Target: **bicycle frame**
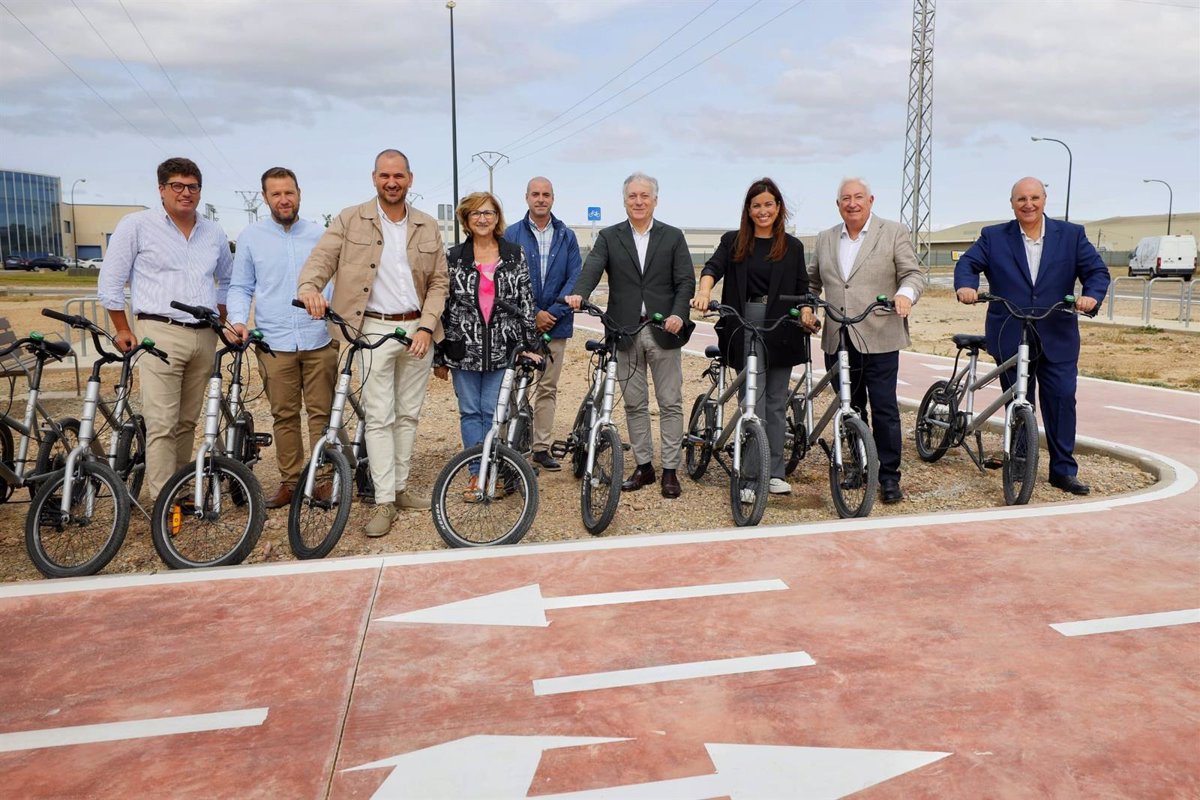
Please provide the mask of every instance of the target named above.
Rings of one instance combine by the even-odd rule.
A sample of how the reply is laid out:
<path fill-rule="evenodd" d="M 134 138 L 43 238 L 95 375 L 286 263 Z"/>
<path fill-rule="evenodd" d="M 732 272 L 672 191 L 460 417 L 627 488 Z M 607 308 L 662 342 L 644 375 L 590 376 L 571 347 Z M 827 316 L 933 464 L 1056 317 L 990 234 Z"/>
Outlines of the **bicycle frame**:
<path fill-rule="evenodd" d="M 615 399 L 617 380 L 617 360 L 606 343 L 601 363 L 598 363 L 593 373 L 592 384 L 589 395 L 594 400 L 589 405 L 589 415 L 592 416 L 587 443 L 587 451 L 585 475 L 593 474 L 595 466 L 595 450 L 596 440 L 602 427 L 612 424 L 612 413 Z M 595 399 L 598 392 L 600 396 L 600 414 L 595 414 Z"/>
<path fill-rule="evenodd" d="M 20 421 L 4 413 L 0 413 L 0 422 L 6 425 L 20 435 L 12 469 L 0 461 L 0 476 L 14 488 L 25 487 L 38 480 L 39 476 L 28 474 L 29 443 L 33 440 L 40 440 L 39 430 L 35 425 L 39 416 L 53 429 L 57 427 L 52 417 L 39 400 L 40 386 L 45 360 L 54 356 L 48 352 L 42 357 L 43 351 L 39 350 L 33 374 L 30 378 L 25 413 Z M 30 344 L 39 344 L 43 341 L 38 334 L 34 335 L 17 343 L 12 349 Z"/>

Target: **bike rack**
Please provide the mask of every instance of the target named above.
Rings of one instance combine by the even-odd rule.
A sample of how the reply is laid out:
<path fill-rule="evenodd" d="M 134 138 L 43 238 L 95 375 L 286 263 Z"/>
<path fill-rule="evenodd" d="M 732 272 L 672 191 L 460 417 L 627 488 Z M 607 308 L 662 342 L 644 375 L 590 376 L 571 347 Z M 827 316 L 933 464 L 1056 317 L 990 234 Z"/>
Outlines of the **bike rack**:
<path fill-rule="evenodd" d="M 1149 326 L 1151 317 L 1151 307 L 1153 300 L 1153 291 L 1155 284 L 1180 284 L 1180 291 L 1178 320 L 1183 321 L 1185 313 L 1185 298 L 1190 299 L 1190 292 L 1186 282 L 1181 277 L 1156 277 L 1146 281 L 1143 302 L 1143 323 Z"/>
<path fill-rule="evenodd" d="M 1114 322 L 1115 309 L 1117 304 L 1118 286 L 1122 281 L 1134 282 L 1141 286 L 1143 315 L 1146 313 L 1147 305 L 1147 288 L 1145 279 L 1137 276 L 1122 276 L 1112 278 L 1109 289 L 1107 315 L 1110 322 Z"/>

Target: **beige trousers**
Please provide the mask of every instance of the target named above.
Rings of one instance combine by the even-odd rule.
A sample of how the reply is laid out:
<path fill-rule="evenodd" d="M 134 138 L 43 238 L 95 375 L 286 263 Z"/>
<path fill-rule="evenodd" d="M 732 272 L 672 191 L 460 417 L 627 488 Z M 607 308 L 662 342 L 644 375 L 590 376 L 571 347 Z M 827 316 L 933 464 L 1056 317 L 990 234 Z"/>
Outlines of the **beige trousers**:
<path fill-rule="evenodd" d="M 317 350 L 285 352 L 276 351 L 274 356 L 257 353 L 258 365 L 273 416 L 273 439 L 281 482 L 295 485 L 304 471 L 306 456 L 301 427 L 301 408 L 306 410 L 310 445 L 322 436 L 330 417 L 338 360 L 336 340 Z"/>
<path fill-rule="evenodd" d="M 534 409 L 532 448 L 533 452 L 546 452 L 554 440 L 553 429 L 558 384 L 565 359 L 566 339 L 552 339 L 549 343 L 549 353 L 551 360 L 541 375 L 533 394 L 532 403 Z"/>

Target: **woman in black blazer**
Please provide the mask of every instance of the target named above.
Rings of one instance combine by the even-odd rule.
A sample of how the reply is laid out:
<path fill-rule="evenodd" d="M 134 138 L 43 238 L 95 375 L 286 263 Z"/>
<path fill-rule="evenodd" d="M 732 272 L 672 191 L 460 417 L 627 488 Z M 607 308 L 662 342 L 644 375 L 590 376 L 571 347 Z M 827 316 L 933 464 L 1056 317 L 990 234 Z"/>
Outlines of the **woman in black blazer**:
<path fill-rule="evenodd" d="M 702 270 L 697 292 L 691 304 L 694 309 L 707 310 L 714 283 L 725 279 L 721 302 L 736 309 L 751 322 L 768 325 L 788 313 L 793 304 L 780 300 L 780 295 L 803 295 L 809 290 L 802 242 L 784 231 L 788 215 L 782 193 L 771 178 L 763 178 L 750 185 L 744 200 L 740 229 L 722 235 L 718 248 Z M 760 351 L 757 412 L 765 422 L 770 452 L 771 472 L 770 493 L 789 494 L 792 488 L 784 479 L 785 410 L 792 366 L 807 360 L 809 335 L 797 324 L 783 324 L 765 336 L 765 357 Z M 742 370 L 751 339 L 734 318 L 721 319 L 716 326 L 720 347 L 728 365 Z"/>

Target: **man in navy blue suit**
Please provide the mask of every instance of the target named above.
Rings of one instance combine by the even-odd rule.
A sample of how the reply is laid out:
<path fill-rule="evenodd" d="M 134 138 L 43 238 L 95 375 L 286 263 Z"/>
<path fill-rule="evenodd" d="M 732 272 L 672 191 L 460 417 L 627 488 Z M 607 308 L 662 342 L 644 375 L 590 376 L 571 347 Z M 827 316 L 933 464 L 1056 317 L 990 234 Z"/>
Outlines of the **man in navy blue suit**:
<path fill-rule="evenodd" d="M 554 201 L 553 187 L 549 180 L 539 176 L 531 179 L 527 185 L 526 199 L 529 211 L 523 219 L 509 226 L 504 234 L 504 238 L 523 247 L 529 269 L 537 312 L 535 322 L 538 334 L 550 333 L 550 361 L 539 381 L 533 397 L 534 414 L 532 444 L 532 460 L 544 470 L 557 471 L 562 467 L 550 454 L 558 383 L 565 357 L 565 345 L 573 330 L 573 311 L 566 305 L 554 301 L 570 293 L 581 270 L 581 252 L 574 232 L 550 212 Z"/>
<path fill-rule="evenodd" d="M 1107 267 L 1088 239 L 1082 226 L 1045 217 L 1046 192 L 1042 181 L 1028 176 L 1014 184 L 1010 200 L 1016 219 L 1007 223 L 987 227 L 955 266 L 955 290 L 960 303 L 976 303 L 980 272 L 987 276 L 990 292 L 1025 310 L 1045 309 L 1075 291 L 1076 280 L 1082 284 L 1075 307 L 1086 314 L 1098 308 L 1111 282 Z M 1077 495 L 1087 495 L 1091 489 L 1077 479 L 1078 466 L 1073 456 L 1076 431 L 1076 393 L 1080 339 L 1077 318 L 1067 314 L 1053 314 L 1035 323 L 1036 333 L 1031 349 L 1030 397 L 1039 385 L 1038 395 L 1050 456 L 1049 482 L 1058 489 Z M 985 330 L 988 350 L 999 364 L 1016 353 L 1021 339 L 1021 325 L 1000 302 L 988 307 Z M 1015 378 L 1015 369 L 1001 376 L 1005 389 Z"/>

